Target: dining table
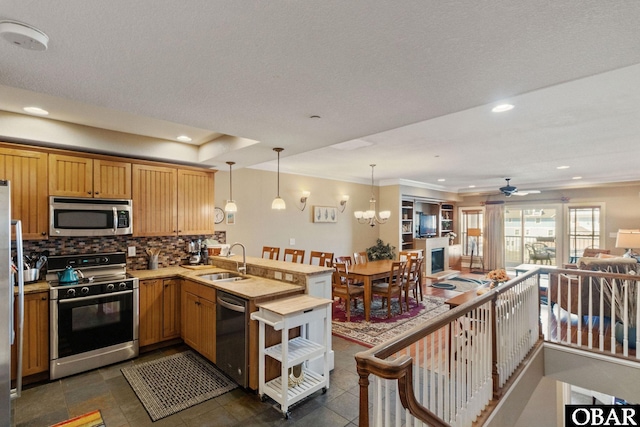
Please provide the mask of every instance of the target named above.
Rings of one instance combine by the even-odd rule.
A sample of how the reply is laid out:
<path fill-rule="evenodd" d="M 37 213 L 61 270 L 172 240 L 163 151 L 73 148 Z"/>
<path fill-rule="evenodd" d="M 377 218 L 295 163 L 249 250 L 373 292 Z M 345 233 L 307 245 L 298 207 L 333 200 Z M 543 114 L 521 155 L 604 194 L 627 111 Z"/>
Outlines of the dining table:
<path fill-rule="evenodd" d="M 348 267 L 348 277 L 352 278 L 355 282 L 362 282 L 364 287 L 364 305 L 365 321 L 369 321 L 371 308 L 372 284 L 374 280 L 389 279 L 392 264 L 395 260 L 390 260 L 385 260 L 369 261 L 365 263 L 352 265 Z"/>

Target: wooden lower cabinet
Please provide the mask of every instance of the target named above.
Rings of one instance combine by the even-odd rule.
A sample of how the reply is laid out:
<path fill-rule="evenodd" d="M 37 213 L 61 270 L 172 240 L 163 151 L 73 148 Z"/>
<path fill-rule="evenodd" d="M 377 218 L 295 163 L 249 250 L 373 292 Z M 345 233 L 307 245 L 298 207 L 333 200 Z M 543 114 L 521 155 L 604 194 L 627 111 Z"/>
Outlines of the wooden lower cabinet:
<path fill-rule="evenodd" d="M 216 362 L 216 289 L 184 279 L 181 292 L 182 310 L 182 337 L 185 343 L 209 360 L 214 363 Z"/>
<path fill-rule="evenodd" d="M 178 337 L 180 336 L 180 279 L 152 279 L 140 281 L 139 304 L 140 309 L 139 324 L 139 345 L 142 347 Z"/>
<path fill-rule="evenodd" d="M 40 292 L 32 294 L 27 294 L 24 298 L 24 317 L 23 340 L 23 355 L 22 376 L 24 377 L 48 371 L 49 367 L 49 296 L 48 292 Z M 16 378 L 17 368 L 17 348 L 14 344 L 11 349 L 11 376 L 12 380 Z M 17 323 L 17 301 L 14 313 L 16 313 L 16 325 Z"/>

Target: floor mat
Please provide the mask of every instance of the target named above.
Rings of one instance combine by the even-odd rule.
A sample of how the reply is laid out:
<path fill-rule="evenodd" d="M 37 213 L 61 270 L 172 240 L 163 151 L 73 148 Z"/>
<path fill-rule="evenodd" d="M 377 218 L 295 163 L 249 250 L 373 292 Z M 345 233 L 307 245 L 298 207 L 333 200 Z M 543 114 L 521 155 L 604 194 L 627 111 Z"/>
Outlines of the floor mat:
<path fill-rule="evenodd" d="M 144 406 L 153 421 L 160 419 L 212 398 L 219 396 L 239 386 L 229 379 L 213 365 L 192 351 L 187 351 L 124 368 L 121 371 Z"/>

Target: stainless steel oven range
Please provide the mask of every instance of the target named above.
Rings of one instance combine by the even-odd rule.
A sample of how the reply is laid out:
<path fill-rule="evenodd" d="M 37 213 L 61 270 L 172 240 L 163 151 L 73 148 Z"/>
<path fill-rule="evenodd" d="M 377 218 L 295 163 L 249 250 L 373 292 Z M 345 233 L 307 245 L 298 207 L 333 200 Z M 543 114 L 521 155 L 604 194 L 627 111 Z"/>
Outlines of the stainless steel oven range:
<path fill-rule="evenodd" d="M 139 353 L 138 331 L 139 325 L 139 290 L 138 279 L 127 277 L 126 270 L 126 256 L 124 252 L 116 252 L 63 256 L 49 256 L 48 261 L 48 272 L 46 278 L 50 285 L 50 379 L 56 379 L 136 357 Z"/>

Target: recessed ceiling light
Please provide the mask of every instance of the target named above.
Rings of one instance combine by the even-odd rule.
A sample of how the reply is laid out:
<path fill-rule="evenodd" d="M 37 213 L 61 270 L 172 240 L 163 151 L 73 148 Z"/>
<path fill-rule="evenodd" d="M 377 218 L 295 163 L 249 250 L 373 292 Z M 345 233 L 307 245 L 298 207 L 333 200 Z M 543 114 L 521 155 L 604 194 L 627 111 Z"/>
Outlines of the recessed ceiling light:
<path fill-rule="evenodd" d="M 468 188 L 474 188 L 477 186 L 475 185 L 469 185 Z"/>
<path fill-rule="evenodd" d="M 576 176 L 571 178 L 574 180 L 578 180 L 583 178 L 580 176 Z"/>
<path fill-rule="evenodd" d="M 514 107 L 514 105 L 510 104 L 501 104 L 492 108 L 492 112 L 505 112 L 513 109 Z"/>
<path fill-rule="evenodd" d="M 191 142 L 192 140 L 193 139 L 185 135 L 181 135 L 176 138 L 176 139 L 181 142 Z"/>
<path fill-rule="evenodd" d="M 28 113 L 38 115 L 45 116 L 49 114 L 49 112 L 48 111 L 38 107 L 24 107 L 23 110 Z"/>
<path fill-rule="evenodd" d="M 570 168 L 570 166 L 564 165 L 562 166 L 558 166 L 557 169 L 566 169 Z"/>
<path fill-rule="evenodd" d="M 436 181 L 440 182 L 444 182 L 447 180 L 443 178 L 440 178 Z"/>

